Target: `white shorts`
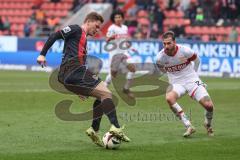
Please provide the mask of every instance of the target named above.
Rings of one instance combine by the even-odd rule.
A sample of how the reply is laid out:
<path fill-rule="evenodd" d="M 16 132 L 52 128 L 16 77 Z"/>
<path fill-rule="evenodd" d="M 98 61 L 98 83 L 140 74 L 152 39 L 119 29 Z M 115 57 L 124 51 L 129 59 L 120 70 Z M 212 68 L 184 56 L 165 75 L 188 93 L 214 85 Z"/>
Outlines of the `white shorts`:
<path fill-rule="evenodd" d="M 183 84 L 172 84 L 173 89 L 172 90 L 177 93 L 179 98 L 185 94 L 187 92 L 190 97 L 198 101 L 200 101 L 203 97 L 208 96 L 209 96 L 209 95 L 205 87 L 205 85 L 200 79 L 192 82 L 190 82 Z"/>

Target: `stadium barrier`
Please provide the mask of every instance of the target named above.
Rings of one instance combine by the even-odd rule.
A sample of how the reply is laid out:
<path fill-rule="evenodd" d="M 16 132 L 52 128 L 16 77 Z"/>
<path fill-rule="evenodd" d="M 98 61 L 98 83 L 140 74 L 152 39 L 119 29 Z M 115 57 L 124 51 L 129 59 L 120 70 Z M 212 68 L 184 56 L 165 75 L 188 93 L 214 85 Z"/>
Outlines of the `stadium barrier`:
<path fill-rule="evenodd" d="M 47 68 L 43 69 L 36 64 L 36 59 L 43 46 L 46 39 L 38 38 L 21 38 L 5 36 L 1 36 L 0 39 L 0 69 L 5 70 L 21 70 L 44 71 L 51 71 L 52 69 L 57 67 L 60 63 L 62 55 L 62 52 L 64 45 L 63 41 L 56 41 L 49 51 L 50 52 L 47 56 L 48 64 Z M 199 68 L 199 74 L 206 76 L 215 76 L 219 77 L 223 76 L 236 77 L 240 77 L 240 44 L 236 43 L 221 43 L 211 42 L 187 41 L 178 41 L 178 43 L 189 46 L 191 48 L 198 54 L 201 59 L 201 64 Z M 161 41 L 153 40 L 155 41 L 147 41 L 131 41 L 131 48 L 133 48 L 138 52 L 133 52 L 132 50 L 128 50 L 134 59 L 139 63 L 143 65 L 147 63 L 155 63 L 156 54 L 162 49 L 162 45 Z M 108 51 L 120 46 L 118 46 L 111 44 L 106 45 L 106 42 L 103 40 L 90 40 L 88 43 L 88 54 L 98 57 L 103 61 L 102 72 L 108 71 L 109 64 L 108 57 Z"/>

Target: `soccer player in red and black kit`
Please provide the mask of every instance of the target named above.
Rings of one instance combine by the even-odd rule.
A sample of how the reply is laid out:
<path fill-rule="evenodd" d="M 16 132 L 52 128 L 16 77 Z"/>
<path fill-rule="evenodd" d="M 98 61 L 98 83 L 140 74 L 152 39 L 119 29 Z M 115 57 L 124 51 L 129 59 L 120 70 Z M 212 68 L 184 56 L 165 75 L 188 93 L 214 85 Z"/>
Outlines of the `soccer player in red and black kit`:
<path fill-rule="evenodd" d="M 124 141 L 129 142 L 130 140 L 123 132 L 118 122 L 115 106 L 113 102 L 111 92 L 105 85 L 92 71 L 88 69 L 86 62 L 87 54 L 86 45 L 87 47 L 87 36 L 93 36 L 99 31 L 100 27 L 104 20 L 102 16 L 95 12 L 90 12 L 86 17 L 82 26 L 76 25 L 70 25 L 50 35 L 41 52 L 37 59 L 37 62 L 42 65 L 46 65 L 46 59 L 45 57 L 49 48 L 52 46 L 55 41 L 59 39 L 63 39 L 65 43 L 64 48 L 62 61 L 58 75 L 58 81 L 63 84 L 65 88 L 78 95 L 95 97 L 96 99 L 93 105 L 93 117 L 92 124 L 90 128 L 86 130 L 86 134 L 90 137 L 95 144 L 102 146 L 102 142 L 97 133 L 98 132 L 102 116 L 104 113 L 108 118 L 112 125 L 109 131 L 114 134 L 120 138 Z"/>

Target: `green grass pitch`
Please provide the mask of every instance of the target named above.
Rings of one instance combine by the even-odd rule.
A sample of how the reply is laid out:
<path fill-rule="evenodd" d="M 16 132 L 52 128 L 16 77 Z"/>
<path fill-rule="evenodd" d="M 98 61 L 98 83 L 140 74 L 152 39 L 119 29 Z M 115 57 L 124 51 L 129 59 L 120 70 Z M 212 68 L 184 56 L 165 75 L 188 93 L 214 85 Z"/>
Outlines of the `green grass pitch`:
<path fill-rule="evenodd" d="M 179 102 L 183 107 L 186 113 L 191 116 L 192 121 L 198 131 L 191 138 L 185 139 L 182 136 L 184 129 L 179 120 L 173 118 L 163 96 L 148 98 L 141 98 L 137 99 L 137 105 L 133 107 L 129 107 L 121 99 L 118 108 L 118 116 L 121 124 L 126 124 L 126 133 L 133 141 L 129 143 L 122 143 L 120 150 L 108 150 L 95 146 L 85 134 L 85 130 L 90 126 L 91 121 L 77 122 L 62 121 L 56 117 L 54 110 L 55 104 L 64 99 L 71 99 L 74 101 L 71 111 L 75 113 L 87 111 L 91 108 L 93 99 L 82 102 L 75 96 L 66 95 L 58 93 L 50 89 L 48 85 L 48 73 L 5 71 L 0 71 L 0 160 L 70 160 L 91 159 L 104 160 L 127 159 L 148 160 L 152 159 L 167 160 L 236 160 L 240 158 L 240 79 L 214 78 L 202 78 L 208 85 L 208 90 L 215 104 L 214 127 L 215 133 L 215 137 L 208 137 L 203 126 L 204 111 L 199 104 L 194 101 L 185 95 Z M 100 134 L 103 135 L 110 127 L 106 117 L 104 117 Z M 160 117 L 151 118 L 150 114 L 161 115 Z"/>

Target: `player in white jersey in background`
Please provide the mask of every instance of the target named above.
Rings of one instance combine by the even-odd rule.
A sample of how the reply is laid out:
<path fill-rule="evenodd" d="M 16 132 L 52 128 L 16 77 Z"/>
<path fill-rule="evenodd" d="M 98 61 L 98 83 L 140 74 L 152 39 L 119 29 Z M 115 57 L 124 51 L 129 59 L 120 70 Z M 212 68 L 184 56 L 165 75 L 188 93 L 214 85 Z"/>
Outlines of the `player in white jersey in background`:
<path fill-rule="evenodd" d="M 207 86 L 203 83 L 200 79 L 197 73 L 198 68 L 200 60 L 196 53 L 188 47 L 176 44 L 174 33 L 175 32 L 170 31 L 163 33 L 163 49 L 158 53 L 157 58 L 157 64 L 161 71 L 166 72 L 168 76 L 168 78 L 170 85 L 166 92 L 166 100 L 169 105 L 171 109 L 181 120 L 186 128 L 186 132 L 182 136 L 187 137 L 196 131 L 195 129 L 185 114 L 181 106 L 177 103 L 177 99 L 184 95 L 187 92 L 189 96 L 199 102 L 205 109 L 205 118 L 204 125 L 207 130 L 208 136 L 213 136 L 212 124 L 213 112 L 213 103 L 205 87 Z"/>
<path fill-rule="evenodd" d="M 130 44 L 127 42 L 129 41 L 128 28 L 127 26 L 123 24 L 124 16 L 123 12 L 119 10 L 117 10 L 113 12 L 111 16 L 111 20 L 113 23 L 108 29 L 106 36 L 107 45 L 111 44 L 112 45 L 116 47 L 110 51 L 109 52 L 110 70 L 106 78 L 105 82 L 106 86 L 110 86 L 112 79 L 112 77 L 116 77 L 119 70 L 119 68 L 120 64 L 124 64 L 127 68 L 129 72 L 127 74 L 126 79 L 127 79 L 125 84 L 123 87 L 123 93 L 127 94 L 129 98 L 134 98 L 134 96 L 129 89 L 131 85 L 135 71 L 136 71 L 135 65 L 133 64 L 133 60 L 127 50 L 130 49 Z"/>

